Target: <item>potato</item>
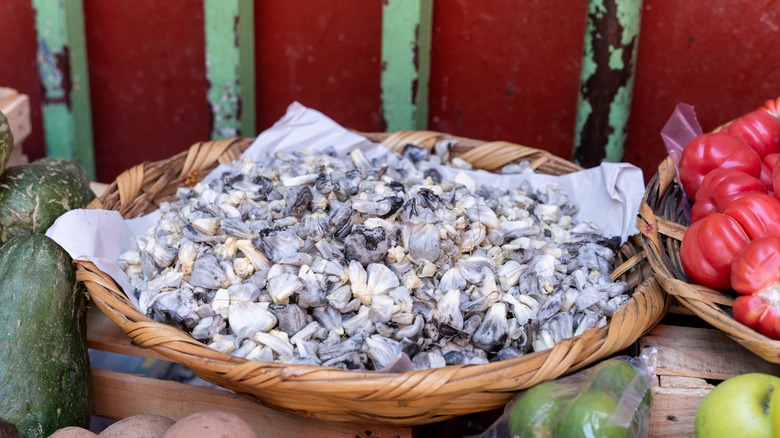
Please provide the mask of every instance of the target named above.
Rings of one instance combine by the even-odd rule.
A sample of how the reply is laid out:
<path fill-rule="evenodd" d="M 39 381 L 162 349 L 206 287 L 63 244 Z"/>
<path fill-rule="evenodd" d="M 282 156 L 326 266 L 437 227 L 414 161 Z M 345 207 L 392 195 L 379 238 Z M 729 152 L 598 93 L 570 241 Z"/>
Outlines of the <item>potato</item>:
<path fill-rule="evenodd" d="M 98 435 L 91 431 L 80 427 L 73 426 L 69 426 L 58 430 L 49 436 L 49 438 L 86 438 L 97 437 Z"/>
<path fill-rule="evenodd" d="M 102 438 L 160 438 L 176 421 L 164 416 L 152 414 L 139 414 L 125 418 L 114 423 L 101 432 L 98 436 Z"/>
<path fill-rule="evenodd" d="M 23 434 L 16 425 L 7 421 L 0 417 L 0 437 L 7 438 L 25 438 Z"/>
<path fill-rule="evenodd" d="M 166 432 L 163 438 L 190 438 L 194 437 L 235 438 L 257 438 L 257 435 L 249 424 L 241 418 L 234 414 L 228 412 L 216 410 L 208 410 L 195 413 L 180 420 L 169 429 Z"/>

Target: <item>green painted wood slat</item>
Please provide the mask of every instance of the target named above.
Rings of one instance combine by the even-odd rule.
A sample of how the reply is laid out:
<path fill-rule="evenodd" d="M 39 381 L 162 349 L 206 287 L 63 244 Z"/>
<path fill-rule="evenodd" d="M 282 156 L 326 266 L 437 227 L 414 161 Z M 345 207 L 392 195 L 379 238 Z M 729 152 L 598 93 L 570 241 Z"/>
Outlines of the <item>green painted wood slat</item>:
<path fill-rule="evenodd" d="M 95 175 L 95 168 L 86 44 L 84 32 L 83 0 L 32 0 L 34 10 L 38 44 L 38 69 L 43 90 L 42 101 L 42 109 L 47 155 L 74 159 L 82 165 L 94 181 Z"/>
<path fill-rule="evenodd" d="M 382 45 L 381 96 L 383 117 L 386 123 L 386 130 L 390 132 L 400 130 L 423 130 L 427 128 L 428 106 L 433 0 L 385 0 L 383 4 L 382 25 Z"/>
<path fill-rule="evenodd" d="M 627 133 L 627 126 L 630 113 L 638 48 L 642 0 L 589 0 L 583 52 L 574 141 L 574 161 L 585 167 L 597 166 L 603 161 L 617 162 L 622 160 Z"/>
<path fill-rule="evenodd" d="M 216 139 L 241 135 L 252 136 L 256 135 L 255 116 L 254 20 L 252 0 L 204 0 L 205 53 L 208 88 L 207 95 L 212 117 L 211 138 Z"/>

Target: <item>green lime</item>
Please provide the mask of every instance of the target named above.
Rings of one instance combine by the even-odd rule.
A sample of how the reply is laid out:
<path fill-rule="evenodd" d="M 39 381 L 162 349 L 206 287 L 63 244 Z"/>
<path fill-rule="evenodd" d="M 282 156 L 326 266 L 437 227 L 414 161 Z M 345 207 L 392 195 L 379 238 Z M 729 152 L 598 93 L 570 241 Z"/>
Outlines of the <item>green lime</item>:
<path fill-rule="evenodd" d="M 552 437 L 556 423 L 567 406 L 568 402 L 573 396 L 578 388 L 553 381 L 547 381 L 528 389 L 515 399 L 512 406 L 509 420 L 511 435 L 515 437 L 531 437 L 541 438 Z"/>
<path fill-rule="evenodd" d="M 625 390 L 632 382 L 639 373 L 637 368 L 631 364 L 623 360 L 613 358 L 603 361 L 594 367 L 595 375 L 589 390 L 605 392 L 618 400 Z"/>
<path fill-rule="evenodd" d="M 617 426 L 607 426 L 608 420 L 618 406 L 618 401 L 606 393 L 599 391 L 585 391 L 574 399 L 564 417 L 559 423 L 556 436 L 571 438 L 585 437 L 590 438 L 627 438 L 631 436 L 630 428 Z"/>

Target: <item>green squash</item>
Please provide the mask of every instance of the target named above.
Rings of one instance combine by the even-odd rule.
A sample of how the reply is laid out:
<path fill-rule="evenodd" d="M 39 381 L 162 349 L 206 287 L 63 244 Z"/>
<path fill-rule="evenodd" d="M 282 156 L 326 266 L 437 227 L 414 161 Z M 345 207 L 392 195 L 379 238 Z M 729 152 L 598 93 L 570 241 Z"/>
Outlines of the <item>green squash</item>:
<path fill-rule="evenodd" d="M 9 167 L 0 177 L 0 243 L 5 242 L 16 235 L 43 234 L 59 216 L 70 210 L 85 207 L 95 196 L 89 186 L 89 180 L 86 173 L 80 165 L 74 161 L 61 158 L 45 158 L 28 164 Z"/>
<path fill-rule="evenodd" d="M 70 256 L 56 243 L 45 235 L 16 236 L 0 247 L 0 320 L 0 417 L 17 426 L 27 438 L 47 437 L 59 429 L 69 426 L 88 427 L 91 413 L 90 367 L 86 338 L 86 291 L 75 279 L 75 271 Z"/>

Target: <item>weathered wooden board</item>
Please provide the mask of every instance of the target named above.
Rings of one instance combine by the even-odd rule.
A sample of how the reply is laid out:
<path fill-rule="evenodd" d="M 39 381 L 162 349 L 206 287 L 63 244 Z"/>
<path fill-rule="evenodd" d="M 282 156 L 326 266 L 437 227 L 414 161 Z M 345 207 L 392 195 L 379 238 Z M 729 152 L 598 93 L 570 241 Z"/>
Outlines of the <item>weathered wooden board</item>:
<path fill-rule="evenodd" d="M 764 361 L 716 329 L 666 325 L 659 325 L 648 334 L 639 340 L 639 347 L 656 347 L 658 355 L 657 370 L 657 381 L 653 388 L 653 403 L 651 411 L 649 437 L 694 437 L 694 422 L 696 413 L 702 400 L 717 383 L 730 377 L 744 373 L 757 372 L 780 375 L 780 366 Z"/>
<path fill-rule="evenodd" d="M 160 380 L 103 370 L 92 369 L 93 398 L 93 414 L 107 418 L 120 419 L 139 414 L 150 413 L 161 415 L 177 420 L 199 411 L 218 409 L 233 413 L 248 422 L 255 430 L 259 438 L 287 436 L 294 437 L 345 437 L 354 438 L 383 436 L 402 437 L 412 437 L 411 428 L 391 426 L 371 425 L 348 422 L 329 422 L 302 417 L 277 411 L 223 390 L 186 384 L 172 381 Z"/>
<path fill-rule="evenodd" d="M 780 375 L 780 365 L 772 364 L 761 359 L 731 339 L 721 331 L 715 329 L 662 325 L 658 325 L 647 335 L 640 339 L 640 347 L 656 346 L 658 350 L 658 364 L 657 375 L 662 376 L 674 376 L 695 377 L 707 379 L 724 380 L 729 377 L 749 372 L 759 372 Z"/>
<path fill-rule="evenodd" d="M 0 112 L 6 115 L 10 125 L 15 145 L 18 146 L 30 135 L 32 129 L 31 124 L 29 97 L 24 94 L 20 94 L 14 89 L 0 87 Z"/>
<path fill-rule="evenodd" d="M 11 129 L 14 142 L 14 147 L 8 160 L 6 167 L 14 166 L 27 163 L 30 159 L 24 154 L 22 142 L 31 134 L 32 129 L 29 97 L 24 94 L 19 94 L 15 89 L 3 87 L 0 87 L 0 110 L 7 118 Z"/>

